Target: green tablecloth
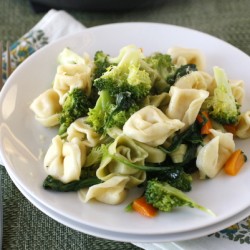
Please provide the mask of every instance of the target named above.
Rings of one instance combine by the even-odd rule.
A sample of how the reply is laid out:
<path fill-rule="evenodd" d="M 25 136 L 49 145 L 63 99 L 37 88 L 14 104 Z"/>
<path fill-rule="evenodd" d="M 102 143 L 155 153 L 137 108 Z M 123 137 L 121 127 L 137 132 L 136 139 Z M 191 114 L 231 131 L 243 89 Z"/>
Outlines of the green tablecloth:
<path fill-rule="evenodd" d="M 222 0 L 218 1 L 214 0 L 166 0 L 166 3 L 160 6 L 148 9 L 143 9 L 134 11 L 116 12 L 89 12 L 66 10 L 87 27 L 109 23 L 135 21 L 159 22 L 178 25 L 188 27 L 208 33 L 224 40 L 234 45 L 248 54 L 250 54 L 250 0 Z M 30 250 L 49 249 L 88 249 L 114 250 L 139 249 L 139 248 L 129 243 L 117 242 L 102 239 L 81 233 L 60 224 L 41 212 L 28 201 L 19 191 L 12 182 L 5 169 L 1 166 L 0 171 L 3 189 L 4 228 L 3 243 L 3 249 L 26 249 Z M 45 13 L 35 13 L 31 8 L 28 0 L 0 0 L 0 40 L 13 42 L 20 37 L 36 24 L 42 17 Z"/>

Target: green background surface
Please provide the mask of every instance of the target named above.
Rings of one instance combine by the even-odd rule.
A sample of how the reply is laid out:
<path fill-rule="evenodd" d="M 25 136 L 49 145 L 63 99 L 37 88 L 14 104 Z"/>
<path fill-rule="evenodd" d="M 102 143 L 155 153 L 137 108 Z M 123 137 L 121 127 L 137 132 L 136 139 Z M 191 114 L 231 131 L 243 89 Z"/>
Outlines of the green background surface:
<path fill-rule="evenodd" d="M 248 54 L 250 54 L 250 1 L 245 0 L 166 0 L 165 4 L 147 9 L 134 10 L 119 12 L 94 12 L 66 10 L 71 14 L 79 21 L 87 27 L 91 27 L 109 23 L 139 21 L 165 23 L 187 27 L 208 33 L 232 44 Z M 72 249 L 101 250 L 127 250 L 140 249 L 129 243 L 111 241 L 80 233 L 61 224 L 52 219 L 40 211 L 25 198 L 15 186 L 3 167 L 0 167 L 1 180 L 3 189 L 4 228 L 3 241 L 3 249 L 10 250 L 26 249 L 31 250 L 47 249 L 54 250 Z M 24 34 L 30 29 L 43 17 L 45 13 L 35 13 L 31 7 L 28 0 L 0 0 L 0 40 L 13 42 Z M 235 65 L 239 67 L 243 65 Z"/>

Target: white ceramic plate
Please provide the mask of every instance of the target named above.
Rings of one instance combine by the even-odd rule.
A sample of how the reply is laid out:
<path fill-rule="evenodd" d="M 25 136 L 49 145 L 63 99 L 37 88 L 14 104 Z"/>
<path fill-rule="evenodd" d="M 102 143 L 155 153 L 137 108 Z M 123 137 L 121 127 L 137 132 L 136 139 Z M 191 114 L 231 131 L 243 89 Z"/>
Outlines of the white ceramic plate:
<path fill-rule="evenodd" d="M 75 230 L 95 236 L 112 240 L 127 242 L 150 242 L 152 243 L 161 242 L 180 241 L 193 239 L 206 236 L 213 233 L 226 228 L 246 218 L 250 213 L 250 207 L 248 207 L 239 213 L 221 222 L 213 224 L 213 225 L 199 229 L 186 232 L 177 233 L 169 234 L 159 234 L 157 235 L 153 234 L 151 235 L 131 234 L 115 232 L 111 232 L 107 230 L 98 229 L 75 221 L 67 218 L 50 209 L 42 204 L 28 193 L 16 182 L 15 177 L 11 177 L 17 187 L 28 200 L 40 210 L 44 213 L 58 222 Z"/>
<path fill-rule="evenodd" d="M 42 166 L 42 161 L 39 157 L 41 150 L 46 151 L 56 130 L 43 128 L 35 121 L 33 113 L 29 109 L 29 104 L 43 91 L 49 88 L 55 74 L 57 63 L 57 57 L 63 48 L 69 47 L 79 53 L 88 52 L 92 57 L 97 50 L 102 50 L 112 55 L 117 55 L 121 47 L 132 43 L 143 48 L 146 55 L 156 51 L 166 52 L 169 47 L 178 46 L 192 48 L 197 48 L 203 51 L 207 59 L 207 71 L 212 73 L 212 67 L 216 65 L 224 68 L 231 79 L 243 79 L 247 84 L 250 80 L 247 68 L 250 67 L 250 60 L 247 55 L 230 45 L 209 35 L 185 28 L 163 24 L 143 23 L 123 23 L 103 26 L 88 29 L 82 32 L 60 40 L 38 51 L 21 65 L 17 69 L 8 80 L 1 93 L 0 102 L 0 131 L 1 135 L 0 144 L 1 156 L 10 175 L 15 177 L 18 184 L 28 193 L 46 207 L 69 219 L 94 228 L 115 232 L 142 235 L 173 234 L 203 228 L 225 220 L 246 209 L 250 204 L 250 197 L 248 191 L 250 187 L 250 170 L 248 162 L 237 177 L 230 177 L 223 174 L 212 180 L 194 182 L 193 189 L 189 194 L 196 201 L 214 211 L 217 216 L 213 217 L 195 209 L 187 208 L 181 208 L 171 213 L 161 214 L 153 219 L 147 219 L 134 213 L 125 213 L 124 208 L 135 194 L 131 191 L 131 195 L 122 205 L 112 206 L 99 203 L 82 204 L 75 193 L 56 193 L 43 190 L 42 183 L 46 175 Z M 248 140 L 237 142 L 237 147 L 242 148 L 245 153 L 250 154 L 247 146 Z M 250 100 L 246 97 L 243 108 L 250 107 Z M 246 85 L 246 96 L 250 97 L 250 87 Z M 41 141 L 41 135 L 46 137 Z"/>

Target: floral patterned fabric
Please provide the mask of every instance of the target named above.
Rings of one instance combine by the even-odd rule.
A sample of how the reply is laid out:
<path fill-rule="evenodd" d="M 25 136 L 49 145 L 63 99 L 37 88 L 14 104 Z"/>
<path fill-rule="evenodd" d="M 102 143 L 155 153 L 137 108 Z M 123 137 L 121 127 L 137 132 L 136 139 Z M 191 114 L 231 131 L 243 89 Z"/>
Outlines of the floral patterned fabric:
<path fill-rule="evenodd" d="M 40 48 L 47 44 L 48 44 L 48 38 L 42 30 L 36 30 L 28 33 L 14 43 L 10 46 L 11 56 L 11 61 L 12 71 L 30 55 Z M 5 82 L 6 78 L 6 53 L 3 53 L 3 79 Z"/>
<path fill-rule="evenodd" d="M 239 242 L 241 244 L 250 244 L 250 216 L 244 220 L 229 227 L 213 234 L 208 236 L 209 237 L 223 238 Z"/>

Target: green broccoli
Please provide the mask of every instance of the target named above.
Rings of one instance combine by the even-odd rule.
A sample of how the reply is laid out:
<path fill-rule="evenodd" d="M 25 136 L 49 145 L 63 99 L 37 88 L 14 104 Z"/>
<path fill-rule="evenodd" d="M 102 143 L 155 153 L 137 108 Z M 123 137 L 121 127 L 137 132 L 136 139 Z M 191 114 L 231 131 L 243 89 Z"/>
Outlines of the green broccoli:
<path fill-rule="evenodd" d="M 156 52 L 150 56 L 146 57 L 145 60 L 150 66 L 151 68 L 155 69 L 164 80 L 166 80 L 170 73 L 171 73 L 174 71 L 175 67 L 172 63 L 172 60 L 170 55 L 161 53 L 160 52 Z"/>
<path fill-rule="evenodd" d="M 94 60 L 94 66 L 95 64 L 94 71 L 94 79 L 101 77 L 102 74 L 107 71 L 108 67 L 112 65 L 110 61 L 109 60 L 110 56 L 102 51 L 98 51 L 95 53 Z"/>
<path fill-rule="evenodd" d="M 148 203 L 153 205 L 153 206 L 161 211 L 168 212 L 173 210 L 174 208 L 183 206 L 187 206 L 193 208 L 197 208 L 209 214 L 214 216 L 214 213 L 210 210 L 198 204 L 186 195 L 181 191 L 176 188 L 173 187 L 166 182 L 161 182 L 156 179 L 153 179 L 148 181 L 146 186 L 145 195 L 146 200 Z"/>
<path fill-rule="evenodd" d="M 168 77 L 173 74 L 174 70 L 175 72 L 175 67 L 173 63 L 170 55 L 161 53 L 157 52 L 147 57 L 141 61 L 141 68 L 146 70 L 149 74 L 151 78 L 153 87 L 153 92 L 157 94 L 159 94 L 163 92 L 168 92 L 170 87 L 170 85 L 167 81 Z"/>
<path fill-rule="evenodd" d="M 210 97 L 206 100 L 205 101 L 202 108 L 207 109 L 211 118 L 220 123 L 224 125 L 227 124 L 234 124 L 238 122 L 238 116 L 240 115 L 239 106 L 234 97 L 226 74 L 223 69 L 222 69 L 218 67 L 214 67 L 214 72 L 215 80 L 217 85 L 215 89 L 214 90 L 214 95 Z"/>
<path fill-rule="evenodd" d="M 133 99 L 138 101 L 145 97 L 149 94 L 151 87 L 151 80 L 148 73 L 144 70 L 140 69 L 140 60 L 143 56 L 141 50 L 131 45 L 132 46 L 127 46 L 121 49 L 118 57 L 114 58 L 109 57 L 108 60 L 111 64 L 103 74 L 98 78 L 94 79 L 93 85 L 99 90 L 104 90 L 108 91 L 111 96 L 115 96 L 121 92 L 130 92 Z"/>
<path fill-rule="evenodd" d="M 87 96 L 82 89 L 76 88 L 74 88 L 69 94 L 63 104 L 62 109 L 59 120 L 60 124 L 58 134 L 60 135 L 64 135 L 62 134 L 66 133 L 67 129 L 70 125 L 74 121 L 79 118 L 87 115 L 90 106 L 91 106 Z"/>
<path fill-rule="evenodd" d="M 157 178 L 159 181 L 163 181 L 166 182 L 172 186 L 184 192 L 188 192 L 191 191 L 192 187 L 192 183 L 193 179 L 191 175 L 185 172 L 183 168 L 179 166 L 170 166 L 168 169 L 160 171 L 147 172 L 147 178 L 148 180 Z"/>
<path fill-rule="evenodd" d="M 101 134 L 105 134 L 109 128 L 116 127 L 121 128 L 132 114 L 140 108 L 138 106 L 130 96 L 130 92 L 122 92 L 117 95 L 116 98 L 110 95 L 108 91 L 104 90 L 99 92 L 99 97 L 94 108 L 89 109 L 87 121 L 93 128 L 97 132 Z"/>

